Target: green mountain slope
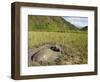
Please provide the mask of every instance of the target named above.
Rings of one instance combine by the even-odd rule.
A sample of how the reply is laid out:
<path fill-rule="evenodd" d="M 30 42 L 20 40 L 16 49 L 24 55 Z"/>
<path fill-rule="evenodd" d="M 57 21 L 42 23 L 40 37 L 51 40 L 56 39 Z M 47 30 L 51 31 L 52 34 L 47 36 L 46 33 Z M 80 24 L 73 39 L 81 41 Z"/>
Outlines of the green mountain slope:
<path fill-rule="evenodd" d="M 83 31 L 87 31 L 88 30 L 88 26 L 84 26 L 86 27 L 83 27 L 79 30 Z"/>
<path fill-rule="evenodd" d="M 49 31 L 59 32 L 63 32 L 71 30 L 75 30 L 79 29 L 74 26 L 74 25 L 67 21 L 63 18 L 59 16 L 37 16 L 29 15 L 28 18 L 28 30 L 31 31 L 46 31 L 51 32 Z"/>

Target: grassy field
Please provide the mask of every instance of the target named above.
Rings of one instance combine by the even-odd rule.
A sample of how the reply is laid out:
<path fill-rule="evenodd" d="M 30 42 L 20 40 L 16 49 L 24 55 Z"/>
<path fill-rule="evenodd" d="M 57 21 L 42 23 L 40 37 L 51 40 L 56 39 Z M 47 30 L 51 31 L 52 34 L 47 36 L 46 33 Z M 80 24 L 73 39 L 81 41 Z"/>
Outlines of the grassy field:
<path fill-rule="evenodd" d="M 76 55 L 76 53 L 80 53 L 78 54 L 81 55 L 82 60 L 81 63 L 83 64 L 87 63 L 87 32 L 83 31 L 75 32 L 61 32 L 63 33 L 59 32 L 39 32 L 29 31 L 28 34 L 28 48 L 30 49 L 34 47 L 37 47 L 41 45 L 50 43 L 55 44 L 61 44 L 65 46 L 66 48 L 69 47 L 74 51 L 67 51 L 68 54 L 71 54 Z"/>

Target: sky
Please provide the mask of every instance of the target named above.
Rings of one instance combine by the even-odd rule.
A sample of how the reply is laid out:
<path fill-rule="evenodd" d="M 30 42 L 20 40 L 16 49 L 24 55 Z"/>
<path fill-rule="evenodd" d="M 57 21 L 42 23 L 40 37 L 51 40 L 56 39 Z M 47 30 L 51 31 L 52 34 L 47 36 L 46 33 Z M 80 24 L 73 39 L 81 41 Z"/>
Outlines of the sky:
<path fill-rule="evenodd" d="M 64 16 L 63 18 L 72 24 L 79 28 L 81 28 L 85 26 L 88 26 L 88 17 L 80 17 L 68 16 Z"/>

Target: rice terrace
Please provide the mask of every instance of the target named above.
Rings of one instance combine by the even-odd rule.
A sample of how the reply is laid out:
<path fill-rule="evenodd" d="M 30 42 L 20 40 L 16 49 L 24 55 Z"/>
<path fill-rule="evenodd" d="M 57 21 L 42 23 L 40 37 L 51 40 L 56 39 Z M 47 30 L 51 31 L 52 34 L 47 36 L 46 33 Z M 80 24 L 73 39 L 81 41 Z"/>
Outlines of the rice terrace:
<path fill-rule="evenodd" d="M 88 32 L 88 21 L 86 17 L 79 17 L 61 16 L 42 16 L 32 15 L 28 15 L 28 66 L 42 66 L 59 65 L 66 65 L 83 64 L 87 64 L 88 58 L 87 52 L 88 52 L 87 48 L 88 44 L 87 45 L 88 36 L 87 38 Z"/>

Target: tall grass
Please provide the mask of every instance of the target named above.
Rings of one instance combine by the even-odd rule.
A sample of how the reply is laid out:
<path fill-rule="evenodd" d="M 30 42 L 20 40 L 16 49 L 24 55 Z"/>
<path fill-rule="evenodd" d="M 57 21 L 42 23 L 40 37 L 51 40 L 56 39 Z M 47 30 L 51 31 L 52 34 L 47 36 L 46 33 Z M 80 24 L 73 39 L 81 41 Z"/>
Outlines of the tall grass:
<path fill-rule="evenodd" d="M 28 33 L 28 45 L 29 49 L 33 47 L 39 46 L 43 44 L 49 43 L 56 44 L 61 44 L 67 47 L 68 46 L 76 50 L 77 53 L 78 51 L 81 55 L 83 59 L 82 63 L 87 63 L 87 32 L 81 32 L 83 31 L 79 32 L 67 32 L 63 33 L 59 32 L 35 32 L 31 31 L 29 32 Z"/>

